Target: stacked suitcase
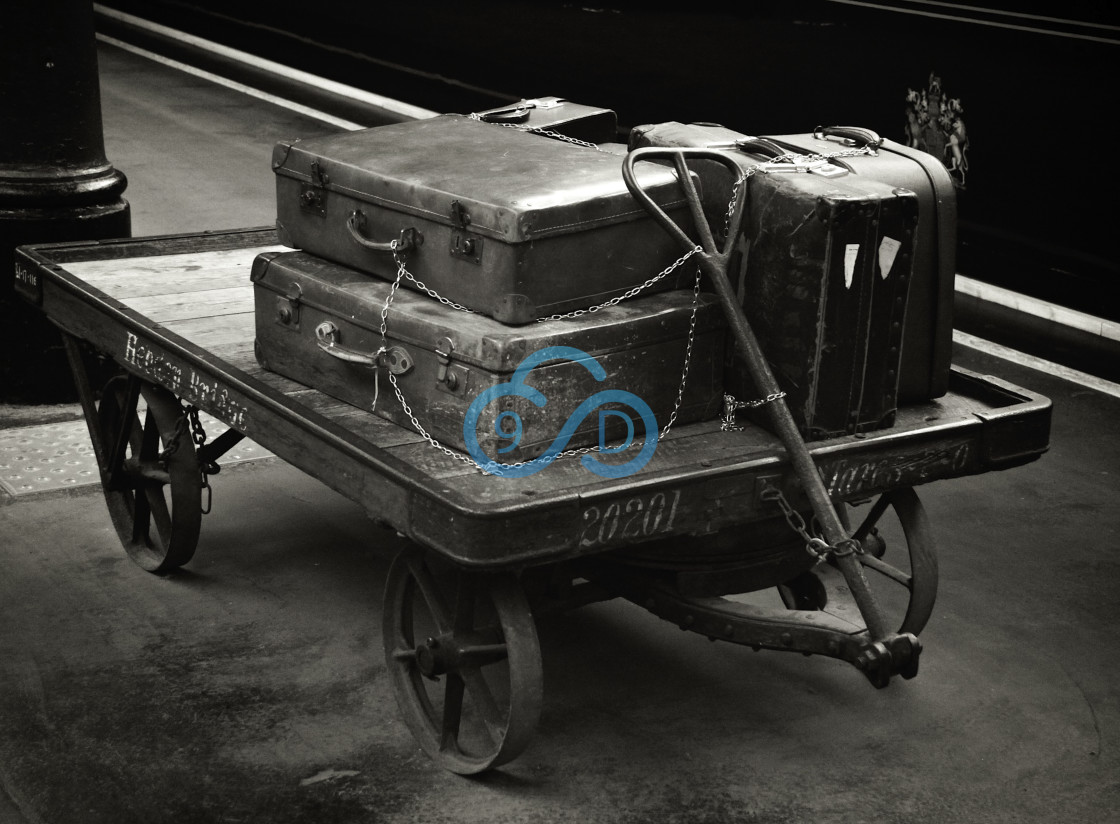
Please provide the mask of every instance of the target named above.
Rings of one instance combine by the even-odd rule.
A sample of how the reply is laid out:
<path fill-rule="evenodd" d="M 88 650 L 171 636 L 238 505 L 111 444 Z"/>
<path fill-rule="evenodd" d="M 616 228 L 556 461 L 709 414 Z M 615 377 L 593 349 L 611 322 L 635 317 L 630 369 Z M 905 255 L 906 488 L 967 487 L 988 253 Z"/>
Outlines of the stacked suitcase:
<path fill-rule="evenodd" d="M 264 367 L 411 428 L 421 429 L 440 444 L 509 465 L 563 449 L 641 440 L 651 427 L 715 417 L 721 412 L 724 320 L 713 297 L 696 292 L 697 265 L 677 264 L 683 253 L 629 195 L 620 171 L 625 146 L 604 146 L 615 138 L 613 113 L 546 99 L 475 116 L 447 115 L 277 146 L 274 153 L 280 239 L 298 251 L 260 256 L 254 265 L 258 357 Z M 687 211 L 673 171 L 652 166 L 643 171 L 642 182 L 663 208 L 687 221 Z M 505 394 L 480 408 L 477 399 L 523 374 L 515 370 L 551 352 L 528 373 L 523 391 Z M 524 130 L 524 114 L 534 128 L 544 120 L 547 136 Z M 606 398 L 596 411 L 586 405 L 594 398 Z M 656 280 L 631 298 L 628 294 L 649 280 Z"/>
<path fill-rule="evenodd" d="M 811 440 L 891 426 L 898 403 L 943 395 L 947 378 L 954 213 L 936 170 L 909 157 L 903 170 L 849 147 L 870 140 L 860 129 L 758 139 L 717 127 L 665 123 L 633 129 L 628 145 L 615 143 L 614 113 L 545 98 L 469 116 L 447 115 L 275 147 L 280 240 L 301 251 L 260 256 L 255 265 L 258 356 L 265 367 L 423 433 L 442 444 L 504 464 L 531 460 L 543 453 L 642 437 L 642 430 L 718 416 L 725 391 L 745 400 L 756 396 L 748 371 L 729 343 L 722 309 L 714 297 L 698 289 L 697 268 L 627 192 L 621 173 L 622 154 L 638 146 L 712 146 L 731 152 L 746 178 L 747 215 L 730 278 L 804 437 Z M 693 230 L 681 188 L 670 166 L 641 162 L 638 182 L 687 231 Z M 717 235 L 735 185 L 720 163 L 696 161 L 689 166 Z M 586 403 L 609 388 L 639 403 L 610 402 L 592 415 Z"/>
<path fill-rule="evenodd" d="M 805 152 L 769 139 L 752 137 L 717 126 L 667 123 L 634 128 L 630 146 L 726 148 L 746 176 L 747 217 L 738 244 L 741 254 L 729 273 L 745 315 L 760 343 L 797 424 L 807 439 L 820 439 L 882 428 L 893 424 L 898 402 L 906 315 L 918 223 L 919 194 L 851 170 L 842 161 L 865 156 L 854 151 Z M 695 165 L 706 193 L 705 206 L 711 223 L 724 211 L 733 182 L 722 164 L 699 160 Z M 750 399 L 756 391 L 741 359 L 732 359 L 726 378 L 729 393 Z M 825 160 L 824 154 L 846 155 Z"/>

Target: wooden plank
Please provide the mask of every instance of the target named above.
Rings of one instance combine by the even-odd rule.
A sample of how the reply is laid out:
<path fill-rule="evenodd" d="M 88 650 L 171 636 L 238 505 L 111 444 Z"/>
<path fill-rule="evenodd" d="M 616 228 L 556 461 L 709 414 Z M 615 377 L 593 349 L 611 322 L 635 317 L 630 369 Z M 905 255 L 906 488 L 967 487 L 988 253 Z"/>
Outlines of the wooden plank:
<path fill-rule="evenodd" d="M 254 352 L 254 341 L 252 337 L 245 339 L 241 339 L 210 347 L 209 351 L 218 358 L 238 367 L 247 372 L 249 366 L 256 363 Z"/>
<path fill-rule="evenodd" d="M 166 328 L 204 350 L 211 350 L 215 347 L 235 343 L 240 343 L 253 338 L 255 326 L 254 316 L 252 312 L 245 313 L 172 321 L 162 325 Z"/>
<path fill-rule="evenodd" d="M 65 269 L 96 288 L 113 297 L 124 300 L 145 296 L 203 291 L 234 285 L 249 284 L 252 263 L 258 254 L 271 251 L 291 251 L 286 246 L 271 245 L 247 248 L 99 260 L 69 262 Z"/>
<path fill-rule="evenodd" d="M 157 323 L 166 324 L 176 321 L 203 318 L 219 317 L 254 312 L 253 289 L 237 286 L 192 292 L 167 294 L 130 298 L 127 305 L 134 311 Z"/>

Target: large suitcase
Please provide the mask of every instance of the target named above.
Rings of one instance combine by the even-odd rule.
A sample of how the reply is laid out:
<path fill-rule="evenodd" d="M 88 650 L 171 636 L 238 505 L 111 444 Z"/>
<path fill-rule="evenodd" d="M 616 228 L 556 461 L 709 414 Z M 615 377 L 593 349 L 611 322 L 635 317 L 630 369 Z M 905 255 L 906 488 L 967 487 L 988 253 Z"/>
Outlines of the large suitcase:
<path fill-rule="evenodd" d="M 948 390 L 951 361 L 957 222 L 956 194 L 952 179 L 944 165 L 934 155 L 880 137 L 873 131 L 861 127 L 817 127 L 813 133 L 775 136 L 768 138 L 785 147 L 799 153 L 828 155 L 866 146 L 876 147 L 872 153 L 847 155 L 832 161 L 860 176 L 907 188 L 917 193 L 919 201 L 919 219 L 915 234 L 913 271 L 904 330 L 898 399 L 905 404 L 943 396 Z"/>
<path fill-rule="evenodd" d="M 557 97 L 542 97 L 522 100 L 516 103 L 472 113 L 471 117 L 480 121 L 528 131 L 557 139 L 589 143 L 595 145 L 618 141 L 617 115 L 613 110 L 579 104 Z"/>
<path fill-rule="evenodd" d="M 731 270 L 738 297 L 804 437 L 814 440 L 891 426 L 897 410 L 900 354 L 918 203 L 913 192 L 820 166 L 817 173 L 805 173 L 789 162 L 772 162 L 782 148 L 717 126 L 667 123 L 640 127 L 632 133 L 631 145 L 726 147 L 747 175 L 747 212 L 740 241 L 741 259 Z M 707 216 L 719 235 L 734 181 L 720 163 L 698 160 L 692 165 L 702 184 Z M 727 389 L 741 401 L 755 397 L 754 385 L 741 358 L 733 358 L 726 376 Z"/>
<path fill-rule="evenodd" d="M 512 394 L 485 406 L 474 429 L 485 455 L 506 464 L 537 457 L 550 447 L 580 404 L 596 393 L 612 390 L 635 394 L 647 404 L 662 428 L 676 407 L 676 422 L 715 418 L 721 413 L 725 320 L 714 296 L 700 293 L 695 300 L 695 327 L 692 335 L 694 291 L 676 290 L 631 299 L 593 313 L 516 327 L 442 305 L 425 296 L 397 290 L 387 311 L 385 351 L 382 355 L 381 314 L 393 285 L 303 252 L 265 253 L 254 261 L 251 277 L 255 284 L 257 356 L 263 367 L 410 428 L 414 427 L 388 379 L 392 372 L 403 397 L 426 432 L 446 446 L 465 449 L 464 421 L 473 402 L 482 392 L 509 380 L 518 366 L 529 356 L 551 346 L 575 347 L 595 359 L 607 374 L 601 381 L 579 360 L 558 360 L 533 368 L 526 383 L 544 394 L 547 402 L 540 408 L 525 397 Z M 565 449 L 628 437 L 627 420 L 641 420 L 636 410 L 612 403 L 606 408 L 624 411 L 628 418 L 612 413 L 582 416 Z M 677 400 L 686 359 L 689 365 L 683 395 Z M 633 435 L 642 438 L 642 424 L 637 423 Z"/>
<path fill-rule="evenodd" d="M 680 257 L 680 251 L 626 190 L 618 155 L 489 124 L 460 115 L 443 116 L 277 145 L 272 159 L 277 183 L 277 219 L 280 242 L 388 279 L 397 278 L 400 263 L 411 276 L 402 285 L 429 290 L 450 301 L 512 324 L 597 305 L 655 277 Z M 664 207 L 683 217 L 681 193 L 671 170 L 649 167 L 642 181 Z M 678 269 L 649 288 L 654 289 L 685 287 L 691 277 Z"/>

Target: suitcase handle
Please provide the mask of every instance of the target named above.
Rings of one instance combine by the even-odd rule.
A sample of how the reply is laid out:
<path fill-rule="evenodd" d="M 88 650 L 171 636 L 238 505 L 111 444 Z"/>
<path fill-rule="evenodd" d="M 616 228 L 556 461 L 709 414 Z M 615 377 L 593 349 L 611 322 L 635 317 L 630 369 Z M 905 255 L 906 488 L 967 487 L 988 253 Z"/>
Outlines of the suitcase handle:
<path fill-rule="evenodd" d="M 530 114 L 529 107 L 523 103 L 518 104 L 502 109 L 486 111 L 479 114 L 479 120 L 486 123 L 505 124 L 503 123 L 522 124 L 528 122 Z"/>
<path fill-rule="evenodd" d="M 333 322 L 325 321 L 317 326 L 315 330 L 317 347 L 321 350 L 332 357 L 342 361 L 369 367 L 374 367 L 378 365 L 376 355 L 362 352 L 338 344 L 339 332 L 338 328 Z"/>
<path fill-rule="evenodd" d="M 781 157 L 787 154 L 787 150 L 775 142 L 766 138 L 755 137 L 745 138 L 746 139 L 736 140 L 733 144 L 735 148 L 746 153 L 761 155 L 773 158 Z"/>
<path fill-rule="evenodd" d="M 402 252 L 418 247 L 423 244 L 423 235 L 413 227 L 402 229 L 399 238 L 393 241 L 383 242 L 372 241 L 362 235 L 366 221 L 364 213 L 360 210 L 356 210 L 350 213 L 346 226 L 353 240 L 364 248 L 374 251 L 389 252 Z"/>
<path fill-rule="evenodd" d="M 395 346 L 371 354 L 343 346 L 339 342 L 340 330 L 332 321 L 323 321 L 315 329 L 317 347 L 322 351 L 333 358 L 349 363 L 374 368 L 385 366 L 392 375 L 406 375 L 413 367 L 412 358 L 403 347 Z"/>
<path fill-rule="evenodd" d="M 836 137 L 860 148 L 867 147 L 876 151 L 882 144 L 882 138 L 873 130 L 860 127 L 848 126 L 817 126 L 813 132 L 814 138 L 823 139 L 830 137 Z"/>

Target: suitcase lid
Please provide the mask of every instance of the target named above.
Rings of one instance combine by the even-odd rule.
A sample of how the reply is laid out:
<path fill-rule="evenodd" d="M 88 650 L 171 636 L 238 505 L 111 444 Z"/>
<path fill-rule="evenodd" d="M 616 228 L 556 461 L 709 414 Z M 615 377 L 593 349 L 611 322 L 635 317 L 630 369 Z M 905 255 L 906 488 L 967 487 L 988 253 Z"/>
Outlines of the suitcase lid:
<path fill-rule="evenodd" d="M 575 145 L 457 115 L 440 116 L 311 139 L 277 143 L 271 163 L 275 173 L 394 210 L 450 225 L 460 225 L 465 211 L 472 232 L 515 243 L 648 217 L 626 188 L 618 154 Z M 663 209 L 671 209 L 685 202 L 674 170 L 654 164 L 640 164 L 637 179 Z"/>
<path fill-rule="evenodd" d="M 510 374 L 525 357 L 542 348 L 560 345 L 577 347 L 592 356 L 686 336 L 690 325 L 693 291 L 677 290 L 636 297 L 620 304 L 568 319 L 536 322 L 520 326 L 510 326 L 483 315 L 449 308 L 422 294 L 397 289 L 387 316 L 386 338 L 393 343 L 403 343 L 433 351 L 444 337 L 453 342 L 452 360 L 495 373 Z M 297 294 L 299 303 L 379 335 L 382 308 L 394 285 L 304 252 L 263 253 L 254 260 L 251 277 L 257 287 L 287 299 Z M 725 325 L 716 296 L 701 292 L 697 308 L 697 333 Z"/>

